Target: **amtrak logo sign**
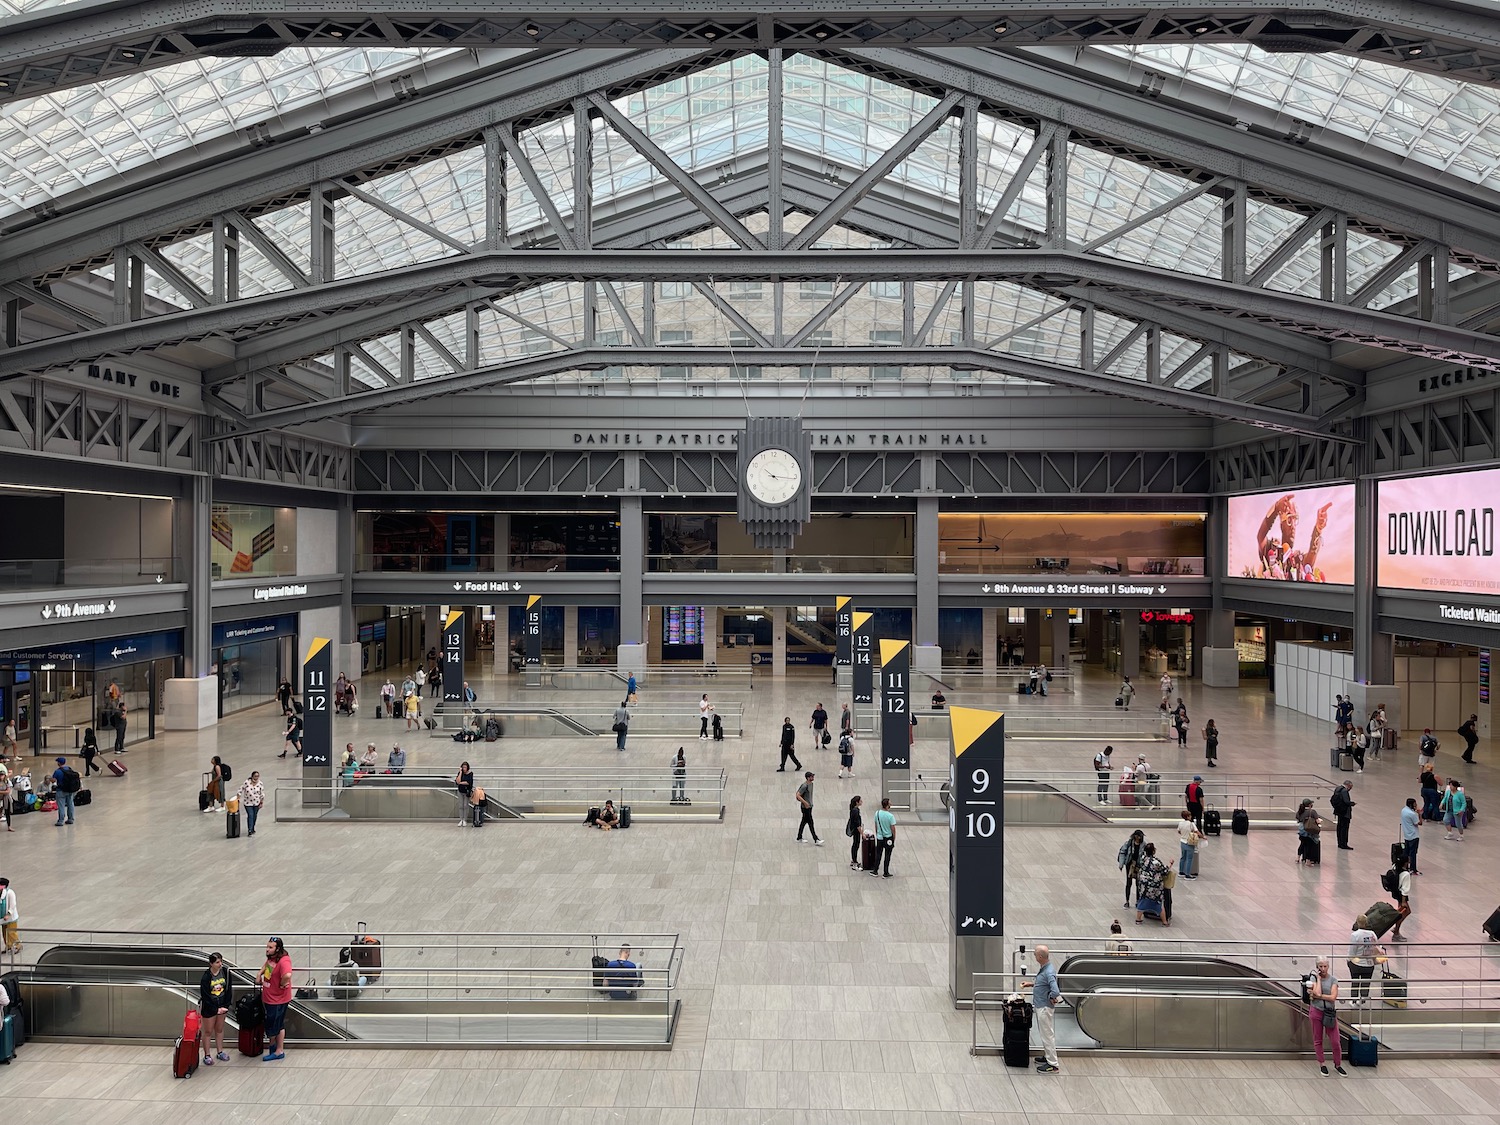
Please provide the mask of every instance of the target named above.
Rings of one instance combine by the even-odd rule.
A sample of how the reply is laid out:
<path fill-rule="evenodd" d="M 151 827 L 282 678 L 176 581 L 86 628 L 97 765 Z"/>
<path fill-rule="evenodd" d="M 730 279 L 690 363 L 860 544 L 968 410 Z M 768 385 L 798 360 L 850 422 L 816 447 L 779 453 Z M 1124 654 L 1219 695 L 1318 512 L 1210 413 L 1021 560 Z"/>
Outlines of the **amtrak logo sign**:
<path fill-rule="evenodd" d="M 40 615 L 44 620 L 58 619 L 65 620 L 80 618 L 112 616 L 117 608 L 116 602 L 112 599 L 107 602 L 76 603 L 48 603 L 41 606 Z"/>

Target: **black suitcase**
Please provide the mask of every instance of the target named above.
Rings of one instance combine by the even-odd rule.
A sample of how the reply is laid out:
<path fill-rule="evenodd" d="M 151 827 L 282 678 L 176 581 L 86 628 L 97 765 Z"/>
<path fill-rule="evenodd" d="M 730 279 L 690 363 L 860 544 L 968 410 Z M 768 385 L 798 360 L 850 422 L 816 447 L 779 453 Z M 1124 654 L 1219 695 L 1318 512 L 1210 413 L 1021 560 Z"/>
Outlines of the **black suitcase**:
<path fill-rule="evenodd" d="M 241 834 L 241 813 L 238 810 L 226 813 L 226 839 L 232 839 L 239 838 Z"/>
<path fill-rule="evenodd" d="M 1497 908 L 1482 925 L 1482 931 L 1489 936 L 1490 940 L 1495 941 L 1500 941 L 1500 907 Z"/>
<path fill-rule="evenodd" d="M 208 810 L 212 803 L 212 799 L 207 789 L 200 789 L 198 801 L 198 807 L 200 813 Z"/>
<path fill-rule="evenodd" d="M 865 835 L 862 841 L 861 850 L 861 869 L 868 872 L 878 870 L 880 851 L 877 838 L 872 835 Z"/>
<path fill-rule="evenodd" d="M 1391 866 L 1394 866 L 1403 859 L 1405 852 L 1404 844 L 1401 841 L 1391 842 L 1390 849 Z"/>
<path fill-rule="evenodd" d="M 13 1021 L 14 1047 L 18 1048 L 26 1044 L 26 1028 L 24 1004 L 20 989 L 20 977 L 18 973 L 12 972 L 0 977 L 0 982 L 9 998 L 9 1004 L 4 1010 L 3 1015 L 11 1017 Z"/>
<path fill-rule="evenodd" d="M 591 979 L 593 988 L 603 991 L 607 988 L 604 970 L 608 967 L 608 959 L 595 952 L 591 958 L 592 975 Z"/>
<path fill-rule="evenodd" d="M 74 800 L 75 806 L 91 805 L 92 800 L 91 790 L 84 788 L 77 791 L 74 796 Z"/>
<path fill-rule="evenodd" d="M 1222 824 L 1221 815 L 1216 808 L 1208 808 L 1204 814 L 1204 834 L 1211 836 L 1220 836 L 1222 831 Z"/>
<path fill-rule="evenodd" d="M 1002 1034 L 1002 1052 L 1004 1063 L 1007 1067 L 1024 1068 L 1031 1064 L 1030 1038 L 1029 1029 L 1023 1028 L 1014 1029 L 1007 1026 Z"/>
<path fill-rule="evenodd" d="M 628 829 L 631 825 L 632 810 L 630 805 L 621 805 L 618 826 L 621 829 Z"/>
<path fill-rule="evenodd" d="M 1244 806 L 1244 797 L 1240 797 L 1232 814 L 1231 823 L 1231 832 L 1236 835 L 1248 835 L 1250 823 L 1247 809 Z"/>
<path fill-rule="evenodd" d="M 374 718 L 378 720 L 384 718 L 383 707 L 381 704 L 377 704 L 375 709 Z"/>

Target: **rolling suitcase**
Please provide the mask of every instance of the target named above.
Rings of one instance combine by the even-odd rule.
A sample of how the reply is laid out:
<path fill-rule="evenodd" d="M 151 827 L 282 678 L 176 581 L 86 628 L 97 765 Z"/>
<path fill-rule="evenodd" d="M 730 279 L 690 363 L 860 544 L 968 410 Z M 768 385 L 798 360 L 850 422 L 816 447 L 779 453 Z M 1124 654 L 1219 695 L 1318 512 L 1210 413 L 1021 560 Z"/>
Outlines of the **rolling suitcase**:
<path fill-rule="evenodd" d="M 1007 1067 L 1022 1068 L 1029 1067 L 1031 1058 L 1030 1047 L 1030 1033 L 1028 1028 L 1018 1028 L 1007 1025 L 1002 1032 L 1002 1051 L 1004 1063 Z"/>
<path fill-rule="evenodd" d="M 618 827 L 625 830 L 631 826 L 632 812 L 631 806 L 622 804 L 620 808 L 619 822 Z"/>
<path fill-rule="evenodd" d="M 20 991 L 20 978 L 18 973 L 12 972 L 0 978 L 0 983 L 9 999 L 9 1003 L 3 1014 L 14 1018 L 14 1035 L 16 1048 L 24 1046 L 26 1039 L 26 1026 L 23 1000 Z"/>
<path fill-rule="evenodd" d="M 17 1045 L 16 1036 L 15 1017 L 8 1013 L 3 1016 L 3 1022 L 0 1022 L 0 1064 L 7 1065 L 15 1058 Z"/>
<path fill-rule="evenodd" d="M 877 838 L 872 834 L 868 834 L 863 837 L 861 847 L 861 870 L 868 872 L 874 872 L 878 867 L 880 851 Z"/>
<path fill-rule="evenodd" d="M 1403 842 L 1397 841 L 1390 844 L 1390 851 L 1391 865 L 1394 866 L 1404 857 L 1405 849 Z"/>
<path fill-rule="evenodd" d="M 1248 810 L 1244 807 L 1246 797 L 1240 796 L 1236 802 L 1236 806 L 1232 813 L 1231 829 L 1233 834 L 1242 836 L 1248 834 L 1249 822 Z"/>
<path fill-rule="evenodd" d="M 239 838 L 241 834 L 241 815 L 238 809 L 226 812 L 226 839 L 232 839 Z"/>
<path fill-rule="evenodd" d="M 1491 941 L 1500 941 L 1500 907 L 1497 908 L 1482 925 L 1482 931 L 1489 936 Z"/>
<path fill-rule="evenodd" d="M 1408 1005 L 1407 994 L 1407 982 L 1386 967 L 1381 974 L 1381 1000 L 1387 1006 L 1399 1009 L 1405 1009 Z"/>
<path fill-rule="evenodd" d="M 1349 1059 L 1351 1067 L 1378 1067 L 1378 1040 L 1375 1036 L 1364 1033 L 1351 1032 L 1347 1037 L 1345 1053 Z"/>
<path fill-rule="evenodd" d="M 379 979 L 382 965 L 381 943 L 378 939 L 368 934 L 366 922 L 359 922 L 350 946 L 351 959 L 359 966 L 361 974 L 365 976 L 370 984 Z"/>
<path fill-rule="evenodd" d="M 265 1046 L 264 1023 L 259 1023 L 247 1026 L 241 1025 L 238 1031 L 238 1049 L 241 1054 L 247 1056 L 257 1056 L 263 1054 Z"/>
<path fill-rule="evenodd" d="M 117 777 L 124 777 L 128 771 L 128 767 L 117 759 L 107 762 L 107 767 L 110 773 Z"/>
<path fill-rule="evenodd" d="M 189 1078 L 195 1072 L 199 1064 L 198 1043 L 201 1024 L 201 1015 L 195 1008 L 186 1013 L 181 1035 L 174 1041 L 172 1070 L 174 1078 Z"/>
<path fill-rule="evenodd" d="M 1221 815 L 1216 808 L 1210 807 L 1205 811 L 1203 824 L 1205 836 L 1220 836 L 1222 831 L 1222 824 Z"/>

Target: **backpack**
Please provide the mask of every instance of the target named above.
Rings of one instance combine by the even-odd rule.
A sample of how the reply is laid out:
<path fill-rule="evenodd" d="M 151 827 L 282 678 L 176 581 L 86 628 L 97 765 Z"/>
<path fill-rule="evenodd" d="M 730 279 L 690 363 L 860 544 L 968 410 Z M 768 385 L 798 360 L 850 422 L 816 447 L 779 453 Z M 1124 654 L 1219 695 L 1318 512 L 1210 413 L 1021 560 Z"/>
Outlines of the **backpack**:
<path fill-rule="evenodd" d="M 232 777 L 232 769 L 228 763 L 220 762 L 221 779 L 227 783 Z"/>
<path fill-rule="evenodd" d="M 1096 771 L 1108 768 L 1108 761 L 1101 752 L 1094 757 L 1094 767 Z"/>
<path fill-rule="evenodd" d="M 1381 875 L 1381 885 L 1384 890 L 1393 895 L 1399 893 L 1399 871 L 1393 866 Z"/>
<path fill-rule="evenodd" d="M 60 791 L 66 793 L 78 793 L 82 787 L 80 776 L 70 767 L 64 767 L 58 786 Z"/>

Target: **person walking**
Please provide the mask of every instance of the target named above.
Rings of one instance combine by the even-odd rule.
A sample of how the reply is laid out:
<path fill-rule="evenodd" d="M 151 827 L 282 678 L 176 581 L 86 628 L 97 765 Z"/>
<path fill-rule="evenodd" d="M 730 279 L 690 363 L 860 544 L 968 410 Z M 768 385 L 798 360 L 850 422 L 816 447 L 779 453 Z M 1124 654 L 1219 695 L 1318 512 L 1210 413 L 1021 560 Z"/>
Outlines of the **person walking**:
<path fill-rule="evenodd" d="M 1140 891 L 1139 873 L 1144 854 L 1145 837 L 1142 830 L 1136 829 L 1121 846 L 1117 854 L 1117 866 L 1125 873 L 1124 906 L 1130 908 L 1132 896 L 1131 892 L 1133 884 L 1138 895 Z"/>
<path fill-rule="evenodd" d="M 1417 866 L 1420 841 L 1420 826 L 1423 819 L 1417 810 L 1415 798 L 1407 798 L 1400 814 L 1399 823 L 1400 839 L 1403 845 L 1403 856 L 1408 870 L 1415 875 L 1421 874 Z"/>
<path fill-rule="evenodd" d="M 1050 961 L 1050 951 L 1047 945 L 1036 945 L 1033 952 L 1037 967 L 1032 990 L 1033 1010 L 1041 1046 L 1042 1056 L 1037 1062 L 1036 1068 L 1038 1073 L 1057 1073 L 1060 1069 L 1057 1059 L 1055 1025 L 1055 1009 L 1062 998 L 1055 968 Z"/>
<path fill-rule="evenodd" d="M 1189 812 L 1185 810 L 1181 814 L 1181 818 L 1177 827 L 1180 845 L 1180 852 L 1178 868 L 1181 876 L 1188 879 L 1197 878 L 1195 860 L 1200 836 Z"/>
<path fill-rule="evenodd" d="M 628 675 L 627 684 L 626 700 L 627 704 L 632 704 L 638 702 L 637 681 L 635 674 L 632 672 Z"/>
<path fill-rule="evenodd" d="M 1173 719 L 1176 731 L 1179 748 L 1185 748 L 1187 744 L 1187 737 L 1190 726 L 1188 711 L 1183 701 L 1179 696 Z"/>
<path fill-rule="evenodd" d="M 1160 678 L 1159 684 L 1163 701 L 1168 700 L 1172 694 L 1173 686 L 1172 678 L 1168 672 L 1164 672 Z"/>
<path fill-rule="evenodd" d="M 405 696 L 403 702 L 404 715 L 406 723 L 405 730 L 421 729 L 421 697 L 419 691 L 414 690 L 411 694 Z"/>
<path fill-rule="evenodd" d="M 1206 763 L 1209 768 L 1216 768 L 1219 739 L 1219 732 L 1214 719 L 1209 719 L 1203 729 L 1202 734 L 1205 745 L 1205 753 Z"/>
<path fill-rule="evenodd" d="M 1348 843 L 1349 830 L 1352 817 L 1352 811 L 1357 803 L 1352 798 L 1353 780 L 1346 780 L 1342 785 L 1336 788 L 1330 798 L 1330 802 L 1335 814 L 1337 846 L 1339 850 L 1354 850 Z"/>
<path fill-rule="evenodd" d="M 1124 676 L 1120 687 L 1117 700 L 1126 712 L 1130 709 L 1131 702 L 1135 694 L 1135 689 L 1129 676 Z"/>
<path fill-rule="evenodd" d="M 265 792 L 258 770 L 253 770 L 246 781 L 242 782 L 237 794 L 245 810 L 248 837 L 255 835 L 258 817 L 265 801 Z"/>
<path fill-rule="evenodd" d="M 1314 972 L 1307 983 L 1310 997 L 1309 1013 L 1316 1056 L 1321 1075 L 1326 1077 L 1330 1074 L 1325 1059 L 1325 1036 L 1332 1040 L 1334 1070 L 1341 1076 L 1348 1076 L 1342 1065 L 1341 1035 L 1337 1017 L 1338 981 L 1332 973 L 1328 958 L 1318 958 Z"/>
<path fill-rule="evenodd" d="M 215 755 L 211 759 L 211 766 L 207 788 L 210 799 L 210 805 L 202 811 L 206 812 L 213 812 L 222 811 L 225 796 L 224 783 L 224 767 L 220 756 Z"/>
<path fill-rule="evenodd" d="M 1418 767 L 1425 767 L 1432 764 L 1439 748 L 1439 742 L 1432 733 L 1431 728 L 1425 728 L 1419 742 Z"/>
<path fill-rule="evenodd" d="M 671 804 L 684 804 L 691 803 L 686 799 L 685 788 L 685 781 L 687 771 L 684 748 L 680 746 L 671 763 L 673 782 Z"/>
<path fill-rule="evenodd" d="M 1368 737 L 1364 729 L 1351 725 L 1347 734 L 1347 746 L 1359 774 L 1364 772 L 1365 758 L 1369 743 Z"/>
<path fill-rule="evenodd" d="M 704 693 L 701 698 L 699 705 L 700 717 L 700 740 L 707 740 L 709 736 L 709 715 L 713 709 L 709 701 L 708 694 Z"/>
<path fill-rule="evenodd" d="M 1304 799 L 1298 810 L 1296 819 L 1299 826 L 1299 841 L 1298 856 L 1301 863 L 1307 866 L 1318 866 L 1321 861 L 1321 819 L 1316 812 L 1311 799 Z"/>
<path fill-rule="evenodd" d="M 811 714 L 809 725 L 813 732 L 815 748 L 825 746 L 827 742 L 832 742 L 832 735 L 827 731 L 829 717 L 822 703 L 818 702 Z M 827 738 L 825 743 L 825 733 Z"/>
<path fill-rule="evenodd" d="M 853 722 L 853 716 L 848 703 L 843 703 L 840 720 L 840 729 L 841 733 L 847 732 L 852 734 L 854 729 Z"/>
<path fill-rule="evenodd" d="M 127 708 L 122 700 L 114 714 L 112 723 L 116 738 L 113 750 L 115 754 L 126 753 L 125 744 L 128 722 Z"/>
<path fill-rule="evenodd" d="M 380 693 L 382 715 L 389 718 L 397 717 L 394 705 L 396 688 L 389 675 L 381 686 Z"/>
<path fill-rule="evenodd" d="M 1468 807 L 1466 795 L 1457 779 L 1449 778 L 1448 786 L 1441 799 L 1439 807 L 1443 815 L 1443 823 L 1448 830 L 1443 839 L 1461 842 L 1464 838 L 1464 830 Z"/>
<path fill-rule="evenodd" d="M 277 700 L 281 707 L 284 716 L 292 713 L 292 686 L 289 680 L 282 679 L 278 685 L 276 696 Z"/>
<path fill-rule="evenodd" d="M 796 730 L 789 717 L 785 716 L 780 739 L 781 760 L 777 772 L 784 772 L 788 759 L 792 762 L 794 768 L 801 770 L 802 766 L 795 753 Z"/>
<path fill-rule="evenodd" d="M 200 980 L 200 992 L 201 1040 L 204 1066 L 213 1066 L 215 1061 L 229 1062 L 230 1056 L 224 1048 L 224 1029 L 226 1018 L 232 1006 L 232 984 L 220 953 L 214 952 L 209 954 L 208 964 Z"/>
<path fill-rule="evenodd" d="M 1113 768 L 1111 760 L 1113 752 L 1113 746 L 1106 746 L 1102 752 L 1096 754 L 1093 763 L 1098 782 L 1096 799 L 1098 804 L 1106 806 L 1109 802 L 1109 796 L 1110 774 Z"/>
<path fill-rule="evenodd" d="M 81 788 L 81 778 L 67 763 L 67 759 L 61 756 L 56 759 L 58 766 L 51 776 L 54 783 L 54 791 L 57 803 L 57 819 L 54 826 L 75 823 L 75 796 Z"/>
<path fill-rule="evenodd" d="M 1354 920 L 1349 939 L 1349 948 L 1346 962 L 1351 980 L 1352 1002 L 1355 1007 L 1361 1007 L 1368 1001 L 1370 982 L 1374 974 L 1378 957 L 1381 953 L 1377 937 L 1370 927 L 1368 917 L 1361 913 Z"/>
<path fill-rule="evenodd" d="M 267 1051 L 261 1061 L 279 1061 L 285 1058 L 285 1022 L 287 1009 L 292 999 L 293 965 L 280 937 L 270 937 L 266 943 L 266 959 L 260 973 L 263 1006 L 265 1010 L 265 1031 Z"/>
<path fill-rule="evenodd" d="M 613 714 L 612 723 L 612 730 L 616 737 L 616 750 L 624 752 L 626 745 L 630 716 L 628 708 L 629 696 L 627 696 L 616 709 Z"/>
<path fill-rule="evenodd" d="M 289 749 L 294 750 L 296 758 L 302 756 L 303 717 L 292 710 L 287 713 L 283 750 L 277 757 L 286 758 Z"/>
<path fill-rule="evenodd" d="M 0 877 L 0 933 L 3 933 L 3 952 L 11 957 L 13 966 L 15 957 L 21 952 L 22 945 L 19 933 L 20 918 L 16 893 L 11 886 L 10 878 Z"/>
<path fill-rule="evenodd" d="M 4 821 L 8 832 L 14 832 L 12 820 L 12 804 L 13 788 L 10 774 L 4 763 L 0 761 L 0 816 Z"/>
<path fill-rule="evenodd" d="M 1399 916 L 1391 932 L 1391 941 L 1407 940 L 1400 933 L 1402 926 L 1412 913 L 1409 898 L 1411 887 L 1412 874 L 1408 869 L 1404 855 L 1393 864 L 1394 887 L 1390 892 L 1393 900 L 1396 904 Z"/>
<path fill-rule="evenodd" d="M 874 818 L 879 859 L 883 860 L 883 878 L 891 878 L 890 864 L 895 844 L 895 831 L 897 820 L 890 807 L 890 798 L 882 798 L 881 805 Z M 873 877 L 877 873 L 872 869 L 870 873 Z"/>
<path fill-rule="evenodd" d="M 846 823 L 846 835 L 851 839 L 849 867 L 853 871 L 858 871 L 860 867 L 860 852 L 863 842 L 862 797 L 857 794 L 850 799 L 848 819 Z"/>
<path fill-rule="evenodd" d="M 813 819 L 815 774 L 808 770 L 804 775 L 804 782 L 797 788 L 796 797 L 801 812 L 796 841 L 802 844 L 804 829 L 810 830 L 814 845 L 822 846 L 823 842 L 817 834 Z"/>
<path fill-rule="evenodd" d="M 1195 775 L 1185 788 L 1185 802 L 1188 810 L 1200 834 L 1204 834 L 1203 814 L 1205 805 L 1205 801 L 1201 775 Z"/>
<path fill-rule="evenodd" d="M 1464 740 L 1466 748 L 1462 756 L 1463 761 L 1470 764 L 1474 763 L 1473 755 L 1478 742 L 1477 727 L 1477 714 L 1471 714 L 1467 720 L 1458 727 L 1457 732 Z"/>
<path fill-rule="evenodd" d="M 99 749 L 96 734 L 92 727 L 87 727 L 84 731 L 80 753 L 85 763 L 85 779 L 94 772 L 103 773 L 102 768 L 98 765 L 96 760 L 99 755 Z"/>

